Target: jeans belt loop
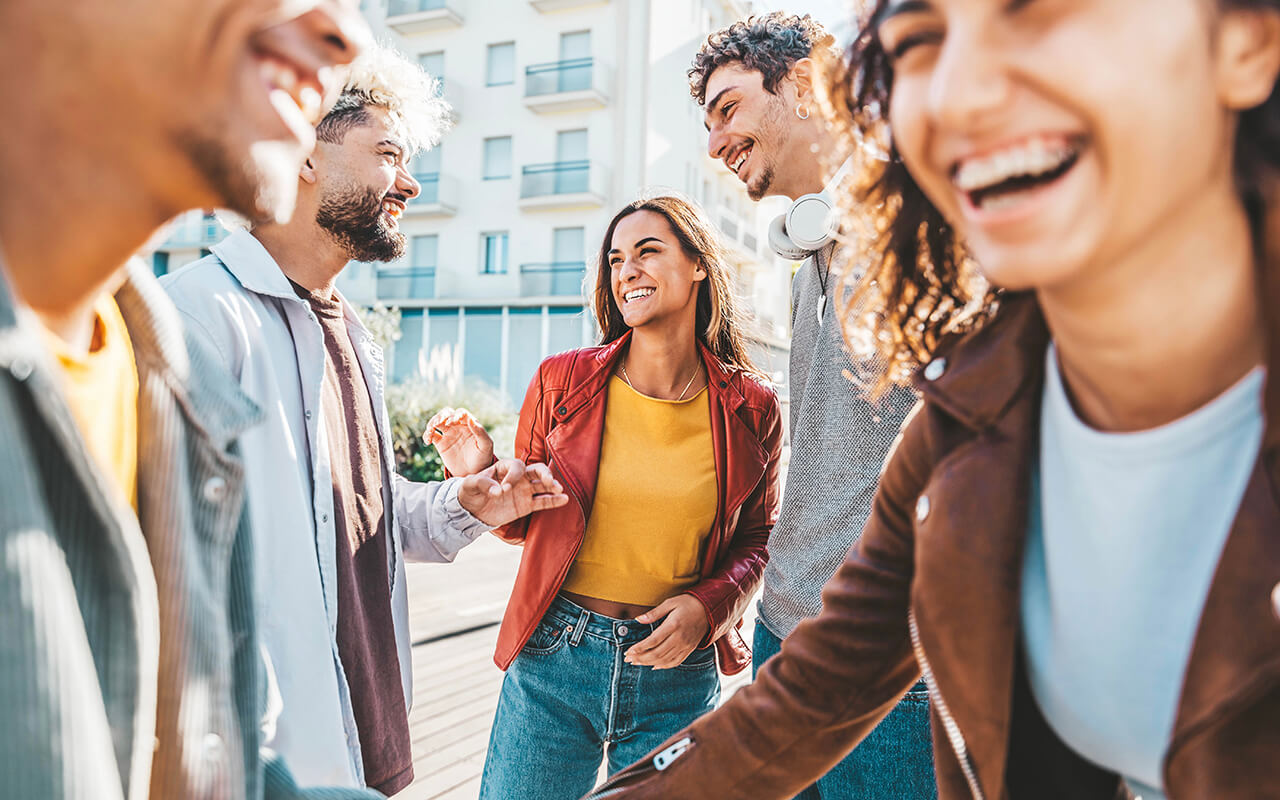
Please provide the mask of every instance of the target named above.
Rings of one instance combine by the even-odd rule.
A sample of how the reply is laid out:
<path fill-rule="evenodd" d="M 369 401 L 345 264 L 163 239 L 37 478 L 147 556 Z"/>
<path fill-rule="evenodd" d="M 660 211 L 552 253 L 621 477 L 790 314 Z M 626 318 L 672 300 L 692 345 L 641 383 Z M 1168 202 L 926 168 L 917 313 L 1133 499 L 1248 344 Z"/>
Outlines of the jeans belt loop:
<path fill-rule="evenodd" d="M 579 644 L 588 624 L 591 614 L 592 613 L 585 609 L 581 611 L 580 616 L 573 630 L 569 641 L 571 645 L 576 647 Z"/>

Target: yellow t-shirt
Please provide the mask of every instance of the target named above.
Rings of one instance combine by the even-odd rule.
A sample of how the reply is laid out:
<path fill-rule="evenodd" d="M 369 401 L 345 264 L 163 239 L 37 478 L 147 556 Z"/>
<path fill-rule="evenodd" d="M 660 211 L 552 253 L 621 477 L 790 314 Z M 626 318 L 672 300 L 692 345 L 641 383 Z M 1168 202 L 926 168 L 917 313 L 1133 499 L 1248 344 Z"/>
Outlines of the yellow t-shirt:
<path fill-rule="evenodd" d="M 87 354 L 74 353 L 60 337 L 46 330 L 46 340 L 61 369 L 63 389 L 73 415 L 90 452 L 104 471 L 132 505 L 136 507 L 138 419 L 138 380 L 132 344 L 123 318 L 113 297 L 105 293 L 95 305 L 95 330 L 91 348 Z"/>
<path fill-rule="evenodd" d="M 613 602 L 653 606 L 699 581 L 704 547 L 717 515 L 718 498 L 707 389 L 684 401 L 665 401 L 641 395 L 615 375 L 609 384 L 596 493 L 586 529 L 585 540 L 562 588 L 568 591 Z"/>

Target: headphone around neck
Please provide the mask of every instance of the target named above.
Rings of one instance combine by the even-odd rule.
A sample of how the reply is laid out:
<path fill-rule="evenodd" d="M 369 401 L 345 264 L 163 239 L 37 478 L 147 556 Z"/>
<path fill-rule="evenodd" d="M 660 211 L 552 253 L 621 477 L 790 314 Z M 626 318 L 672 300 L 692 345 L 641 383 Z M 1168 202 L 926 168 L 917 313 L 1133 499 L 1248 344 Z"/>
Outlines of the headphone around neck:
<path fill-rule="evenodd" d="M 771 249 L 781 257 L 792 260 L 802 260 L 832 241 L 837 230 L 838 220 L 835 211 L 836 204 L 831 193 L 843 180 L 852 168 L 852 158 L 848 158 L 820 193 L 806 194 L 796 199 L 786 213 L 774 219 L 767 230 Z"/>

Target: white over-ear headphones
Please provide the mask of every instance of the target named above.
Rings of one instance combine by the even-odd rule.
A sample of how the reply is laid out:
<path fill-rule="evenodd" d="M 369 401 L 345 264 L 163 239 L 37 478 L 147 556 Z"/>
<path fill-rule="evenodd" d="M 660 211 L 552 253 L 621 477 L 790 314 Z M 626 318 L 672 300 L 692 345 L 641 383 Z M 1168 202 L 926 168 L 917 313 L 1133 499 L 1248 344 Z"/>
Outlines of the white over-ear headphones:
<path fill-rule="evenodd" d="M 806 194 L 796 199 L 786 213 L 775 218 L 768 227 L 769 246 L 781 257 L 792 260 L 802 260 L 831 241 L 836 233 L 837 223 L 834 198 L 829 193 L 840 184 L 852 168 L 852 157 L 845 161 L 821 192 Z"/>

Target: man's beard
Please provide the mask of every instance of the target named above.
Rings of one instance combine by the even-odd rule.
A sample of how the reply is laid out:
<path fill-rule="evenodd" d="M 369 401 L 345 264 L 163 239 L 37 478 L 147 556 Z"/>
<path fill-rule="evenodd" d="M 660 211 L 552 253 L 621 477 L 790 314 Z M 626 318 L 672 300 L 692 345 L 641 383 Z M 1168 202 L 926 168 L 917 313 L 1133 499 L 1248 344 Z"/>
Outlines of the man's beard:
<path fill-rule="evenodd" d="M 329 192 L 321 199 L 316 218 L 317 223 L 330 234 L 352 260 L 367 262 L 390 262 L 404 256 L 407 244 L 405 235 L 384 220 L 383 201 L 387 196 L 365 187 L 349 185 L 340 189 Z"/>
<path fill-rule="evenodd" d="M 758 169 L 756 177 L 745 186 L 750 200 L 758 201 L 768 195 L 776 176 L 777 153 L 788 143 L 790 132 L 786 115 L 790 112 L 780 96 L 775 96 L 769 105 L 767 113 L 762 119 L 756 143 L 762 163 Z"/>

